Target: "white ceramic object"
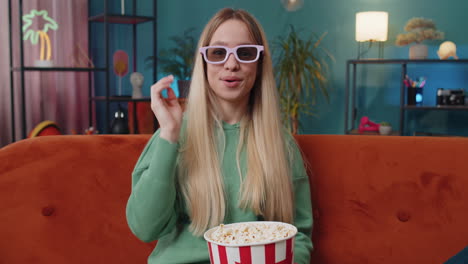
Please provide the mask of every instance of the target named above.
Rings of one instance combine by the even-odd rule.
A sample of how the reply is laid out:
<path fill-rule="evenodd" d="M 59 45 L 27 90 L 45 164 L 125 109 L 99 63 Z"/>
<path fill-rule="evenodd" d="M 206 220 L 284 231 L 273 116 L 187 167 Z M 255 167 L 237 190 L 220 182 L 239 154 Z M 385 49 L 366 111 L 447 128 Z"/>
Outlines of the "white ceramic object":
<path fill-rule="evenodd" d="M 37 67 L 53 67 L 53 61 L 51 60 L 37 60 L 34 62 L 34 66 Z"/>
<path fill-rule="evenodd" d="M 458 59 L 457 55 L 456 54 L 456 44 L 451 41 L 446 41 L 441 44 L 437 53 L 440 59 L 443 60 L 453 57 L 454 59 Z"/>
<path fill-rule="evenodd" d="M 390 126 L 384 126 L 380 125 L 379 128 L 379 133 L 382 135 L 390 135 L 392 131 L 392 127 Z"/>
<path fill-rule="evenodd" d="M 416 45 L 411 45 L 409 49 L 409 58 L 412 59 L 426 59 L 428 55 L 428 49 L 427 45 L 421 44 L 414 44 Z"/>
<path fill-rule="evenodd" d="M 144 81 L 144 77 L 141 73 L 137 72 L 133 72 L 130 76 L 130 81 L 132 85 L 133 90 L 132 94 L 132 98 L 134 99 L 138 99 L 143 98 L 142 89 L 142 88 Z"/>

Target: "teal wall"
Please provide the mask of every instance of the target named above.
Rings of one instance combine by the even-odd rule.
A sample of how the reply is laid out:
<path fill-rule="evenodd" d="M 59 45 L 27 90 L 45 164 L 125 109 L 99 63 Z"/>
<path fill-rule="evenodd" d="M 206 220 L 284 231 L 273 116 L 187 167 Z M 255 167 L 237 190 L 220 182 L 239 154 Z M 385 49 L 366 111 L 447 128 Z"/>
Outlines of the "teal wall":
<path fill-rule="evenodd" d="M 457 43 L 457 53 L 460 58 L 468 58 L 468 43 L 467 24 L 465 19 L 468 8 L 468 1 L 462 0 L 439 1 L 433 0 L 414 0 L 410 1 L 396 0 L 389 1 L 377 0 L 305 0 L 303 8 L 295 12 L 287 12 L 282 6 L 280 0 L 215 0 L 201 0 L 197 1 L 177 0 L 166 1 L 160 0 L 158 6 L 157 44 L 160 49 L 169 47 L 171 43 L 169 37 L 175 34 L 181 34 L 187 27 L 195 27 L 198 34 L 214 13 L 221 8 L 226 7 L 242 8 L 252 13 L 263 26 L 271 45 L 275 39 L 287 32 L 289 23 L 306 32 L 313 32 L 317 34 L 328 33 L 323 43 L 336 60 L 330 64 L 329 85 L 332 94 L 328 105 L 322 98 L 316 108 L 316 116 L 302 118 L 303 127 L 300 133 L 311 134 L 342 134 L 344 129 L 344 93 L 346 60 L 357 58 L 357 44 L 355 40 L 355 13 L 361 11 L 389 11 L 389 39 L 385 44 L 385 59 L 406 59 L 408 55 L 408 47 L 398 47 L 393 44 L 397 34 L 402 33 L 407 20 L 413 17 L 423 17 L 433 19 L 439 30 L 445 32 L 446 39 Z M 387 121 L 398 127 L 399 95 L 399 80 L 400 68 L 396 66 L 377 66 L 360 67 L 357 75 L 361 92 L 358 97 L 358 105 L 361 109 L 358 113 L 358 117 L 366 115 L 376 122 Z M 406 125 L 410 132 L 415 131 L 468 135 L 468 112 L 452 112 L 442 111 L 416 112 L 408 112 Z M 430 105 L 435 102 L 435 90 L 440 87 L 447 88 L 467 88 L 468 66 L 454 65 L 432 66 L 419 67 L 408 66 L 408 74 L 413 77 L 426 76 L 428 80 L 424 92 L 424 103 Z M 441 41 L 429 43 L 429 58 L 437 58 L 436 51 Z M 148 12 L 153 2 L 148 0 L 138 0 L 143 12 Z M 145 93 L 149 94 L 150 83 L 146 83 Z M 152 78 L 150 71 L 144 71 L 145 77 Z M 377 56 L 372 51 L 366 57 Z"/>

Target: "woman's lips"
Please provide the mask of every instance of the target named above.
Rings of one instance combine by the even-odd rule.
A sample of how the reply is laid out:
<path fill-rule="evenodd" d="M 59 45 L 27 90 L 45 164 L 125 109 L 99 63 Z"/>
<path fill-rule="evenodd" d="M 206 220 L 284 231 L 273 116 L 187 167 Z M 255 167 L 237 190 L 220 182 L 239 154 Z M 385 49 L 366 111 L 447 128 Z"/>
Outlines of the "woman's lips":
<path fill-rule="evenodd" d="M 230 88 L 234 88 L 240 85 L 240 84 L 242 80 L 237 78 L 226 78 L 222 80 L 225 86 L 229 87 Z"/>

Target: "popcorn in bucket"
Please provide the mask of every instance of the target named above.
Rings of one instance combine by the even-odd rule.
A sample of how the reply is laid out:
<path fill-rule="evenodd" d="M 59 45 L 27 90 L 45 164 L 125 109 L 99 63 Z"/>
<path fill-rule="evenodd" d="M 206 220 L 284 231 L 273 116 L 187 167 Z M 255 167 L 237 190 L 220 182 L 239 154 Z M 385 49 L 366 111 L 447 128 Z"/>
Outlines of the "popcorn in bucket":
<path fill-rule="evenodd" d="M 204 237 L 207 241 L 211 264 L 293 264 L 294 254 L 294 238 L 298 229 L 294 226 L 286 223 L 261 221 L 262 222 L 243 222 L 226 225 L 221 225 L 205 232 Z"/>

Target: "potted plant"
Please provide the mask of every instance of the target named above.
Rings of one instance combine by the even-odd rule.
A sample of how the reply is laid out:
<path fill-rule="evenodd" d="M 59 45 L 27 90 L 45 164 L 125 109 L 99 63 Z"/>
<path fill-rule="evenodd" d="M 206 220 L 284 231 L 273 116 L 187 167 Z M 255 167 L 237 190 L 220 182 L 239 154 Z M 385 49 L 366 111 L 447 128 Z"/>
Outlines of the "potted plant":
<path fill-rule="evenodd" d="M 280 105 L 284 123 L 291 133 L 297 134 L 300 124 L 300 118 L 302 114 L 313 115 L 312 108 L 316 103 L 317 99 L 317 93 L 320 92 L 329 103 L 329 95 L 327 85 L 327 79 L 328 65 L 325 59 L 334 59 L 327 50 L 319 46 L 326 34 L 326 32 L 319 37 L 313 34 L 307 39 L 302 39 L 292 25 L 288 35 L 279 37 L 274 50 L 279 52 L 275 66 L 276 75 L 280 98 Z"/>
<path fill-rule="evenodd" d="M 392 131 L 392 125 L 391 127 L 390 123 L 386 122 L 381 122 L 379 126 L 379 133 L 382 135 L 390 135 Z"/>
<path fill-rule="evenodd" d="M 423 59 L 427 58 L 428 50 L 427 46 L 421 43 L 425 40 L 439 40 L 444 39 L 444 33 L 436 29 L 436 25 L 432 20 L 423 18 L 411 18 L 407 23 L 404 29 L 407 33 L 397 35 L 396 44 L 398 46 L 403 46 L 408 45 L 412 43 L 417 43 L 410 47 L 409 54 L 410 59 Z"/>
<path fill-rule="evenodd" d="M 185 30 L 182 35 L 176 35 L 169 38 L 174 43 L 172 48 L 161 50 L 156 58 L 161 70 L 165 74 L 172 74 L 178 80 L 179 96 L 180 98 L 184 98 L 187 96 L 190 85 L 190 80 L 193 68 L 194 58 L 197 43 L 195 38 L 193 35 L 194 28 L 190 28 Z M 153 55 L 146 58 L 147 67 L 154 67 L 153 63 L 155 58 Z"/>

